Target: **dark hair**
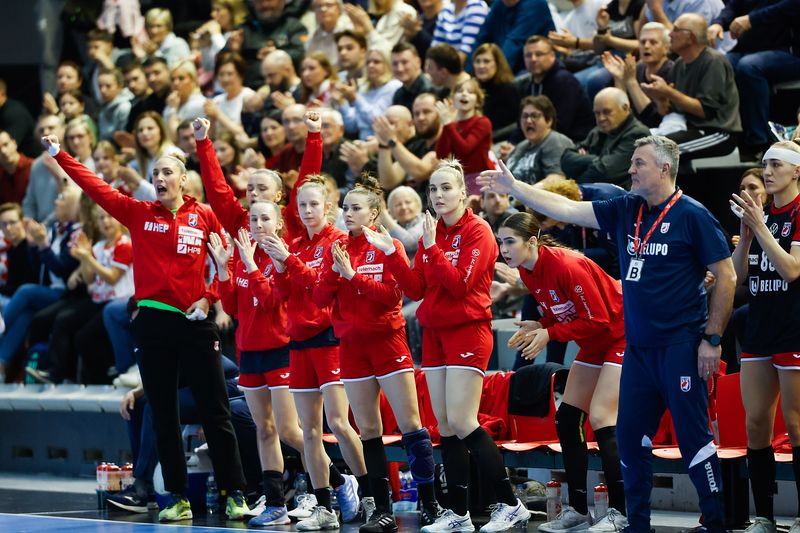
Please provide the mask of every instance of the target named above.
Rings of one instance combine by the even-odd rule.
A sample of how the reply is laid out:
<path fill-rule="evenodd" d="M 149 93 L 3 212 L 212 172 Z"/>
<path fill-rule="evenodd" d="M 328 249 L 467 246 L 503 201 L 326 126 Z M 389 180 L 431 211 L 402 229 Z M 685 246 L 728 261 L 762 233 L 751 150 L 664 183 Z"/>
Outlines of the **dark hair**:
<path fill-rule="evenodd" d="M 429 48 L 426 54 L 426 59 L 433 61 L 439 68 L 443 68 L 454 75 L 460 74 L 463 70 L 461 59 L 456 49 L 451 45 L 443 43 L 435 45 Z"/>
<path fill-rule="evenodd" d="M 512 215 L 507 218 L 501 223 L 500 227 L 509 229 L 526 241 L 532 237 L 536 237 L 538 242 L 538 247 L 547 246 L 564 247 L 548 234 L 542 234 L 541 225 L 540 221 L 533 215 L 527 212 L 520 212 Z"/>
<path fill-rule="evenodd" d="M 113 36 L 110 32 L 94 28 L 88 32 L 88 41 L 101 41 L 109 43 L 113 43 Z"/>
<path fill-rule="evenodd" d="M 234 153 L 234 157 L 232 162 L 232 166 L 234 169 L 241 164 L 242 151 L 237 142 L 235 137 L 230 131 L 224 131 L 216 137 L 215 142 L 218 141 L 223 142 L 229 145 L 233 149 Z"/>
<path fill-rule="evenodd" d="M 338 80 L 338 74 L 333 64 L 326 54 L 320 51 L 316 51 L 308 54 L 304 57 L 301 63 L 307 60 L 312 60 L 317 62 L 326 73 L 326 80 L 333 81 Z M 305 104 L 311 99 L 313 89 L 301 82 L 300 87 L 300 91 L 298 103 Z"/>
<path fill-rule="evenodd" d="M 214 73 L 215 77 L 217 77 L 220 68 L 227 64 L 232 64 L 237 73 L 242 80 L 244 80 L 246 75 L 246 63 L 240 54 L 236 52 L 224 51 L 218 53 L 215 60 Z"/>
<path fill-rule="evenodd" d="M 365 35 L 359 32 L 348 29 L 342 31 L 335 33 L 334 38 L 336 44 L 338 45 L 338 41 L 343 37 L 347 37 L 357 42 L 361 48 L 366 50 L 368 46 L 367 40 Z"/>
<path fill-rule="evenodd" d="M 98 77 L 101 75 L 109 75 L 113 77 L 119 87 L 124 87 L 124 81 L 122 72 L 116 68 L 102 68 L 98 73 Z"/>
<path fill-rule="evenodd" d="M 137 60 L 131 60 L 133 61 L 126 62 L 122 68 L 123 75 L 126 75 L 131 72 L 135 70 L 142 70 L 143 72 L 144 67 L 142 63 Z"/>
<path fill-rule="evenodd" d="M 190 119 L 186 119 L 182 121 L 181 121 L 177 127 L 176 129 L 176 133 L 181 130 L 188 129 L 186 128 L 191 128 L 193 131 L 193 127 L 192 120 Z"/>
<path fill-rule="evenodd" d="M 419 57 L 419 52 L 416 47 L 405 41 L 399 41 L 391 50 L 391 54 L 398 54 L 402 53 L 406 51 L 411 51 L 414 56 Z"/>
<path fill-rule="evenodd" d="M 346 194 L 357 193 L 366 195 L 369 209 L 376 209 L 380 215 L 383 195 L 383 190 L 380 185 L 378 180 L 367 172 L 363 172 L 355 181 L 354 187 Z"/>
<path fill-rule="evenodd" d="M 555 108 L 551 100 L 546 95 L 541 95 L 537 96 L 527 96 L 520 101 L 520 114 L 526 106 L 532 106 L 541 111 L 546 121 L 550 122 L 551 127 L 555 127 L 556 119 L 557 117 Z"/>
<path fill-rule="evenodd" d="M 70 96 L 77 100 L 81 104 L 85 105 L 85 98 L 81 90 L 75 89 L 71 89 L 61 93 L 58 97 L 59 101 L 63 96 Z"/>
<path fill-rule="evenodd" d="M 513 82 L 515 78 L 510 66 L 502 50 L 495 43 L 484 43 L 477 47 L 473 53 L 472 58 L 473 64 L 477 56 L 485 54 L 491 54 L 496 64 L 496 71 L 495 75 L 491 81 L 495 83 L 509 83 Z"/>
<path fill-rule="evenodd" d="M 754 176 L 764 185 L 763 171 L 763 167 L 753 167 L 746 170 L 739 179 L 737 193 L 741 190 L 743 181 L 750 176 Z M 766 193 L 762 199 L 762 205 L 766 205 L 772 201 L 772 195 Z"/>
<path fill-rule="evenodd" d="M 525 43 L 525 46 L 541 42 L 545 43 L 549 47 L 551 51 L 554 51 L 553 43 L 550 39 L 544 36 L 539 35 L 535 35 L 528 38 Z"/>
<path fill-rule="evenodd" d="M 166 59 L 162 57 L 158 56 L 150 56 L 142 62 L 142 69 L 154 66 L 157 64 L 163 64 L 168 69 L 168 63 Z"/>
<path fill-rule="evenodd" d="M 83 82 L 83 74 L 80 66 L 76 62 L 69 60 L 62 60 L 58 65 L 57 70 L 63 67 L 69 67 L 76 71 L 78 76 L 79 83 L 82 84 Z"/>

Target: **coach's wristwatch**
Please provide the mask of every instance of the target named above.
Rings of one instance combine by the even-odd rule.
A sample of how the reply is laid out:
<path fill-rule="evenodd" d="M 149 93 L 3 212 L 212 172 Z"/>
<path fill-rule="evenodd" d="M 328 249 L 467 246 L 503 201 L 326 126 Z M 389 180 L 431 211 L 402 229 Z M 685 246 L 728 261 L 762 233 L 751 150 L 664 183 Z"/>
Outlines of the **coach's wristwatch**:
<path fill-rule="evenodd" d="M 720 346 L 721 342 L 721 336 L 717 334 L 703 334 L 702 339 L 708 342 L 712 347 L 716 347 Z"/>

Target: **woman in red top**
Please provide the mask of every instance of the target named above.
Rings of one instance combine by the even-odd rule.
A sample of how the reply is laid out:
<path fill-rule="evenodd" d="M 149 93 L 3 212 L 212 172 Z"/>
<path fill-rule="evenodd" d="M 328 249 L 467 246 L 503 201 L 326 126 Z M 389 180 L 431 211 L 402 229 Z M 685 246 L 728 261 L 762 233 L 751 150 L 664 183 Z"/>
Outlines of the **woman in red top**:
<path fill-rule="evenodd" d="M 302 531 L 337 528 L 339 523 L 332 511 L 329 489 L 329 464 L 322 442 L 322 416 L 324 403 L 326 419 L 337 440 L 345 460 L 359 480 L 349 476 L 343 476 L 347 481 L 336 489 L 343 520 L 347 522 L 357 517 L 359 503 L 357 491 L 360 481 L 364 497 L 370 497 L 361 443 L 349 422 L 347 398 L 340 378 L 339 343 L 333 332 L 330 306 L 321 308 L 314 303 L 313 294 L 324 260 L 323 255 L 333 242 L 343 238 L 345 234 L 328 222 L 327 216 L 332 208 L 322 176 L 312 175 L 297 190 L 297 209 L 306 231 L 292 241 L 288 246 L 277 236 L 267 236 L 264 248 L 273 260 L 276 272 L 276 289 L 288 302 L 288 332 L 291 339 L 290 350 L 290 384 L 303 430 L 305 464 L 309 471 L 317 503 L 310 517 L 298 523 L 297 528 Z"/>
<path fill-rule="evenodd" d="M 335 333 L 340 339 L 341 375 L 361 438 L 376 511 L 360 529 L 360 533 L 388 533 L 397 531 L 389 497 L 387 459 L 382 440 L 383 429 L 379 407 L 379 395 L 382 388 L 391 406 L 401 430 L 412 475 L 417 482 L 421 500 L 427 514 L 435 516 L 438 512 L 433 486 L 434 464 L 430 434 L 421 425 L 413 372 L 414 368 L 405 333 L 405 321 L 402 314 L 402 294 L 394 278 L 387 268 L 385 254 L 367 241 L 361 228 L 373 226 L 380 212 L 382 201 L 382 190 L 375 177 L 363 176 L 346 196 L 343 205 L 343 216 L 350 234 L 325 252 L 325 262 L 320 280 L 314 291 L 314 300 L 321 308 L 334 304 L 332 317 Z M 404 263 L 408 264 L 401 242 L 393 240 L 398 256 Z"/>
<path fill-rule="evenodd" d="M 248 510 L 241 489 L 246 485 L 231 419 L 219 348 L 220 343 L 217 326 L 206 318 L 210 304 L 217 299 L 207 290 L 205 281 L 206 247 L 210 233 L 220 233 L 222 228 L 210 208 L 181 193 L 187 178 L 184 162 L 173 156 L 162 156 L 154 162 L 153 179 L 157 200 L 152 202 L 137 201 L 120 193 L 61 149 L 55 135 L 42 138 L 43 145 L 72 179 L 99 205 L 129 229 L 132 242 L 135 295 L 138 305 L 138 314 L 131 325 L 138 349 L 137 357 L 146 397 L 152 408 L 158 450 L 166 489 L 173 495 L 169 505 L 158 514 L 161 521 L 184 520 L 193 516 L 186 496 L 187 473 L 178 417 L 177 394 L 179 380 L 189 386 L 197 404 L 220 487 L 228 491 L 226 512 L 229 518 L 242 519 Z"/>
<path fill-rule="evenodd" d="M 434 522 L 421 528 L 422 533 L 474 532 L 468 509 L 467 494 L 470 452 L 475 455 L 484 481 L 491 485 L 499 501 L 488 523 L 481 530 L 485 532 L 502 531 L 528 519 L 531 514 L 514 495 L 505 470 L 502 457 L 494 441 L 479 424 L 477 419 L 484 374 L 493 346 L 490 288 L 498 249 L 494 235 L 488 224 L 466 207 L 466 193 L 463 170 L 458 162 L 451 160 L 440 163 L 429 179 L 429 201 L 439 218 L 438 224 L 428 212 L 413 268 L 409 267 L 385 227 L 378 232 L 365 228 L 366 239 L 387 256 L 386 266 L 408 297 L 422 301 L 416 313 L 423 328 L 423 361 L 431 401 L 441 436 L 441 448 L 452 509 L 443 512 Z"/>
<path fill-rule="evenodd" d="M 484 100 L 484 93 L 477 80 L 470 78 L 455 85 L 452 106 L 443 102 L 436 103 L 443 126 L 442 133 L 436 145 L 436 155 L 438 159 L 455 158 L 463 163 L 465 183 L 468 195 L 480 195 L 480 188 L 476 182 L 477 175 L 484 170 L 495 168 L 495 164 L 488 158 L 492 143 L 492 124 L 488 118 L 482 115 Z"/>
<path fill-rule="evenodd" d="M 523 358 L 532 359 L 540 353 L 550 340 L 575 341 L 581 348 L 570 370 L 562 402 L 556 414 L 556 427 L 561 445 L 569 491 L 569 502 L 557 519 L 539 526 L 540 531 L 555 533 L 591 526 L 592 520 L 587 507 L 587 481 L 588 457 L 584 429 L 587 413 L 599 445 L 609 496 L 609 510 L 605 517 L 600 517 L 590 531 L 619 531 L 626 526 L 624 490 L 616 441 L 617 406 L 621 369 L 625 348 L 622 291 L 620 282 L 610 277 L 596 264 L 578 252 L 558 246 L 549 236 L 539 237 L 541 227 L 537 219 L 529 213 L 517 213 L 505 219 L 498 232 L 503 256 L 509 266 L 518 268 L 522 281 L 536 300 L 543 313 L 541 320 L 518 322 L 521 328 L 509 341 L 509 346 L 522 350 Z"/>

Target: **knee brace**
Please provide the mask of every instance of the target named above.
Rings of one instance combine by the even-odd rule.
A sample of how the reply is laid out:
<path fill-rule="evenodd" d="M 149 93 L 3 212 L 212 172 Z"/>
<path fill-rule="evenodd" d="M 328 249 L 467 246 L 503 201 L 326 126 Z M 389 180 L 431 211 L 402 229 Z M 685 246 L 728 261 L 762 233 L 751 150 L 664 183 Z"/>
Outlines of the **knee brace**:
<path fill-rule="evenodd" d="M 568 446 L 584 444 L 586 441 L 584 430 L 587 415 L 584 411 L 566 403 L 562 403 L 558 409 L 555 417 L 557 434 L 560 442 L 563 446 Z"/>
<path fill-rule="evenodd" d="M 434 477 L 435 467 L 432 450 L 432 445 L 429 433 L 425 427 L 418 430 L 403 435 L 402 442 L 407 454 L 409 468 L 413 478 L 418 483 L 431 483 Z"/>

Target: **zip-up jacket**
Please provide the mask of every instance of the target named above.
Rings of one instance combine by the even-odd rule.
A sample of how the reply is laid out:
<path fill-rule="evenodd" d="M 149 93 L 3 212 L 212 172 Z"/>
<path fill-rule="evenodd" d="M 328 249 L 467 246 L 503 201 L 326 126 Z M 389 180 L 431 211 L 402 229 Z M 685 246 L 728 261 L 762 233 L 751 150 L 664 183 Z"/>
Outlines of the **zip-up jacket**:
<path fill-rule="evenodd" d="M 597 351 L 610 346 L 624 337 L 623 303 L 621 283 L 608 275 L 595 263 L 578 252 L 563 248 L 543 246 L 539 248 L 539 257 L 532 272 L 521 266 L 519 270 L 523 282 L 545 314 L 539 321 L 547 330 L 551 340 L 563 342 L 574 341 L 583 349 Z"/>
<path fill-rule="evenodd" d="M 240 227 L 249 230 L 249 212 L 241 205 L 230 186 L 226 181 L 215 152 L 212 141 L 207 138 L 197 142 L 197 151 L 200 167 L 200 172 L 207 199 L 223 226 L 232 236 L 236 236 Z M 297 181 L 290 192 L 287 205 L 282 210 L 284 222 L 284 237 L 289 243 L 306 231 L 300 219 L 296 203 L 297 191 L 309 174 L 319 174 L 322 163 L 322 141 L 320 132 L 308 132 L 305 150 Z"/>
<path fill-rule="evenodd" d="M 271 258 L 258 247 L 253 256 L 258 269 L 248 274 L 245 264 L 241 259 L 237 248 L 234 259 L 234 270 L 228 280 L 220 282 L 220 296 L 224 311 L 237 319 L 236 343 L 239 351 L 260 351 L 276 349 L 288 345 L 286 301 L 280 297 L 275 289 L 275 270 Z"/>
<path fill-rule="evenodd" d="M 323 267 L 319 282 L 314 290 L 314 301 L 320 307 L 328 307 L 335 298 L 332 313 L 332 321 L 337 338 L 353 337 L 361 333 L 389 332 L 406 326 L 402 311 L 402 293 L 393 276 L 386 267 L 386 255 L 370 244 L 363 234 L 355 237 L 349 236 L 339 242 L 344 246 L 350 257 L 350 263 L 356 272 L 351 280 L 347 280 L 332 270 L 333 262 L 331 248 L 325 249 Z M 395 239 L 393 243 L 406 265 L 409 263 L 401 243 Z"/>
<path fill-rule="evenodd" d="M 330 253 L 330 247 L 333 242 L 345 238 L 345 233 L 328 223 L 321 232 L 309 239 L 306 231 L 289 244 L 290 255 L 285 262 L 286 270 L 275 275 L 276 289 L 281 297 L 288 300 L 288 333 L 292 341 L 303 341 L 313 337 L 331 326 L 331 305 L 320 307 L 314 303 L 314 289 L 323 266 L 325 252 Z"/>
<path fill-rule="evenodd" d="M 211 208 L 188 196 L 184 196 L 184 203 L 174 214 L 159 202 L 144 202 L 126 196 L 110 186 L 62 149 L 55 158 L 68 175 L 101 207 L 128 228 L 133 245 L 134 282 L 137 300 L 154 300 L 185 311 L 192 304 L 205 296 L 211 304 L 217 300 L 216 295 L 206 287 L 204 274 L 206 264 L 208 235 L 213 232 L 221 233 L 222 228 Z"/>
<path fill-rule="evenodd" d="M 421 238 L 413 267 L 409 268 L 403 256 L 397 253 L 387 255 L 387 265 L 405 294 L 413 300 L 423 300 L 417 311 L 417 316 L 422 326 L 436 328 L 452 327 L 471 322 L 492 320 L 490 290 L 494 266 L 499 250 L 495 237 L 488 223 L 468 209 L 459 221 L 447 229 L 442 219 L 437 224 L 435 244 L 425 250 Z"/>
<path fill-rule="evenodd" d="M 51 245 L 42 250 L 35 245 L 27 246 L 28 258 L 31 270 L 38 279 L 38 283 L 47 286 L 51 285 L 51 275 L 60 278 L 65 286 L 70 275 L 80 264 L 78 260 L 71 256 L 70 250 L 76 239 L 78 232 L 81 228 L 81 223 L 71 222 L 63 224 L 55 222 L 48 231 Z M 60 239 L 57 252 L 53 251 L 54 243 Z M 61 225 L 61 233 L 58 232 Z"/>

